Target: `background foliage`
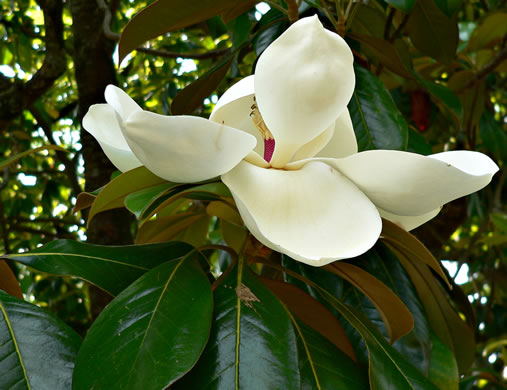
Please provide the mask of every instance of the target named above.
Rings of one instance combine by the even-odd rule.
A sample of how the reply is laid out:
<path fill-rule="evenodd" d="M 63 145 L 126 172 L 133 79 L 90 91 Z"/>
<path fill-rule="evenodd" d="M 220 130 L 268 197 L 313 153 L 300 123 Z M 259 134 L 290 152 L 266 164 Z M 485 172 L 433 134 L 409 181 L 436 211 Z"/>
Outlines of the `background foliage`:
<path fill-rule="evenodd" d="M 349 107 L 360 149 L 399 149 L 425 154 L 454 149 L 478 150 L 491 156 L 501 168 L 490 186 L 480 192 L 448 204 L 439 216 L 414 232 L 439 260 L 444 260 L 450 273 L 452 306 L 465 315 L 477 342 L 473 364 L 462 371 L 460 389 L 505 388 L 505 369 L 507 276 L 506 271 L 507 216 L 504 202 L 507 107 L 507 9 L 503 0 L 380 0 L 360 2 L 330 1 L 268 2 L 215 0 L 198 2 L 158 0 L 139 17 L 131 18 L 148 5 L 145 1 L 34 0 L 4 1 L 0 1 L 0 159 L 0 253 L 11 254 L 32 250 L 55 239 L 85 240 L 99 244 L 149 243 L 179 240 L 195 245 L 227 244 L 234 248 L 242 233 L 236 216 L 220 207 L 226 190 L 215 186 L 197 189 L 177 188 L 171 194 L 174 207 L 164 218 L 165 234 L 157 235 L 161 225 L 150 226 L 148 200 L 168 191 L 168 185 L 146 177 L 146 172 L 133 173 L 128 179 L 141 184 L 120 196 L 126 178 L 116 181 L 117 199 L 105 198 L 106 204 L 86 208 L 94 198 L 93 191 L 105 185 L 117 174 L 94 140 L 79 125 L 90 104 L 102 102 L 106 84 L 118 84 L 144 108 L 167 115 L 188 113 L 208 117 L 217 98 L 235 81 L 253 72 L 258 55 L 295 20 L 294 7 L 298 5 L 300 18 L 317 13 L 327 27 L 342 34 L 354 51 L 358 86 Z M 34 260 L 0 262 L 0 287 L 12 293 L 16 288 L 9 285 L 10 269 L 19 280 L 24 298 L 53 313 L 83 337 L 111 296 L 79 279 L 35 271 Z M 403 299 L 415 319 L 416 329 L 395 346 L 418 368 L 442 387 L 452 374 L 440 373 L 420 349 L 410 347 L 431 340 L 435 352 L 441 343 L 429 329 L 426 318 L 429 302 L 419 302 L 407 277 L 382 243 L 371 252 L 350 263 L 375 275 Z M 382 310 L 356 291 L 343 271 L 331 275 L 282 258 L 280 264 L 312 280 L 316 277 L 330 293 L 360 310 L 386 335 L 392 336 L 381 320 Z M 262 272 L 271 281 L 255 282 L 255 296 L 264 296 L 273 310 L 280 310 L 280 302 L 267 297 L 266 285 L 292 310 L 291 302 L 284 287 L 276 284 L 279 271 Z M 372 347 L 378 343 L 345 327 L 360 363 L 367 364 L 366 343 L 373 363 L 382 364 L 386 358 Z M 184 378 L 176 388 L 200 388 L 214 354 L 209 344 L 194 370 L 203 374 Z M 119 296 L 126 299 L 144 285 L 153 287 L 155 273 L 170 273 L 172 265 L 151 264 L 152 269 Z M 213 315 L 230 310 L 230 292 L 223 286 L 214 291 L 220 300 Z M 302 324 L 297 337 L 312 339 L 313 348 L 323 348 L 322 336 Z M 193 275 L 201 286 L 202 309 L 212 321 L 206 300 L 211 298 L 202 275 Z M 280 332 L 295 321 L 288 310 L 283 320 L 266 319 Z M 116 291 L 73 270 L 63 270 L 59 275 L 80 275 L 116 295 L 141 273 Z M 223 264 L 232 258 L 210 248 L 211 264 Z M 66 329 L 69 349 L 78 350 L 77 336 Z M 346 317 L 338 301 L 327 302 L 328 310 Z M 326 301 L 309 284 L 299 286 L 317 300 Z M 336 345 L 325 346 L 332 357 L 343 355 Z M 38 153 L 28 153 L 15 161 L 8 160 L 19 153 L 41 147 Z M 228 277 L 241 275 L 243 264 L 239 262 Z M 203 260 L 197 258 L 183 264 L 190 269 Z M 221 337 L 212 327 L 210 344 Z M 134 217 L 148 221 L 138 228 Z M 296 339 L 284 347 L 298 349 Z M 296 361 L 287 363 L 286 370 L 295 369 Z M 383 377 L 372 379 L 381 389 Z M 281 378 L 291 377 L 286 373 L 271 372 Z M 131 212 L 112 207 L 125 204 Z M 358 378 L 353 388 L 365 387 Z M 264 252 L 252 243 L 251 251 Z M 123 30 L 119 53 L 116 45 Z M 122 310 L 110 305 L 106 311 Z M 127 58 L 118 66 L 118 56 Z M 86 229 L 88 216 L 95 215 Z M 91 193 L 78 198 L 82 190 Z M 286 382 L 281 388 L 296 386 Z"/>

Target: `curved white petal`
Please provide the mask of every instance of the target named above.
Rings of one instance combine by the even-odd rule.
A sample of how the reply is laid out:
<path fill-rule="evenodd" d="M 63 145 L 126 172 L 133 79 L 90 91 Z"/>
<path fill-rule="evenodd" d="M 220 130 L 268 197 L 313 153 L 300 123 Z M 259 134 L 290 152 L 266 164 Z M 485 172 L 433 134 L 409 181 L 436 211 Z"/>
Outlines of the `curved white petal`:
<path fill-rule="evenodd" d="M 239 163 L 255 146 L 256 141 L 254 137 L 242 131 L 198 117 L 186 116 L 164 116 L 145 111 L 139 111 L 130 115 L 124 123 L 123 129 L 125 137 L 132 151 L 149 170 L 160 177 L 170 181 L 183 183 L 200 181 L 212 178 L 227 172 Z"/>
<path fill-rule="evenodd" d="M 355 133 L 348 109 L 346 109 L 335 122 L 334 127 L 334 132 L 332 137 L 322 150 L 315 155 L 318 157 L 342 158 L 357 153 L 358 147 Z"/>
<path fill-rule="evenodd" d="M 414 153 L 386 150 L 373 150 L 355 154 L 342 159 L 326 159 L 329 164 L 337 169 L 358 186 L 370 199 L 377 206 L 393 214 L 408 216 L 416 216 L 428 213 L 457 198 L 470 194 L 483 188 L 490 182 L 492 177 L 498 170 L 497 165 L 487 156 L 478 152 L 464 151 L 446 152 L 431 156 L 422 156 Z"/>
<path fill-rule="evenodd" d="M 332 124 L 325 130 L 320 134 L 309 142 L 302 146 L 296 151 L 291 160 L 296 161 L 302 160 L 313 157 L 325 147 L 333 137 L 335 130 L 335 126 L 336 125 Z"/>
<path fill-rule="evenodd" d="M 116 112 L 123 120 L 127 119 L 129 115 L 135 112 L 142 110 L 136 102 L 121 89 L 113 85 L 107 85 L 105 92 L 105 98 L 107 103 L 113 107 Z"/>
<path fill-rule="evenodd" d="M 386 211 L 379 208 L 378 209 L 380 216 L 396 224 L 401 227 L 407 231 L 412 230 L 420 226 L 430 220 L 434 218 L 441 211 L 441 207 L 438 208 L 430 211 L 430 212 L 417 216 L 402 216 L 390 213 Z"/>
<path fill-rule="evenodd" d="M 323 265 L 339 259 L 355 257 L 363 253 L 373 246 L 381 232 L 381 221 L 377 209 L 359 189 L 338 172 L 326 164 L 316 161 L 310 162 L 299 170 L 291 171 L 272 169 L 264 169 L 243 161 L 221 178 L 230 189 L 243 219 L 254 236 L 265 245 L 275 250 L 289 255 L 295 259 L 316 266 Z"/>
<path fill-rule="evenodd" d="M 256 67 L 255 78 L 255 93 L 258 106 L 264 121 L 276 140 L 276 146 L 271 164 L 276 167 L 283 167 L 300 147 L 314 138 L 331 125 L 344 110 L 352 95 L 355 83 L 352 51 L 340 36 L 325 29 L 316 16 L 298 20 L 267 48 L 260 57 Z"/>
<path fill-rule="evenodd" d="M 135 156 L 130 149 L 121 131 L 115 111 L 112 107 L 107 104 L 97 104 L 91 106 L 83 119 L 83 128 L 89 132 L 98 141 L 104 152 L 109 159 L 120 171 L 124 172 L 143 165 Z"/>
<path fill-rule="evenodd" d="M 242 79 L 226 91 L 220 98 L 211 114 L 209 119 L 215 122 L 229 126 L 246 132 L 252 135 L 256 138 L 257 142 L 256 146 L 254 150 L 258 155 L 263 156 L 264 152 L 264 141 L 261 134 L 254 124 L 250 116 L 252 110 L 251 107 L 254 103 L 254 75 Z"/>
<path fill-rule="evenodd" d="M 342 158 L 358 152 L 358 148 L 355 133 L 348 109 L 346 109 L 335 122 L 319 135 L 308 143 L 302 146 L 293 156 L 292 161 L 302 160 L 316 156 L 318 157 Z"/>

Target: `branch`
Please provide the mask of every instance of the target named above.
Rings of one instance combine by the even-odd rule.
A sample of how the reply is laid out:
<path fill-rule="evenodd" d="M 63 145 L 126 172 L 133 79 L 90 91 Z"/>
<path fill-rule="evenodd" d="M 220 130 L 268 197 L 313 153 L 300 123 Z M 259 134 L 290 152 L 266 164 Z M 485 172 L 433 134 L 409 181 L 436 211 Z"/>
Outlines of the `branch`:
<path fill-rule="evenodd" d="M 62 0 L 38 0 L 37 2 L 42 10 L 44 17 L 45 39 L 45 56 L 44 61 L 41 67 L 28 82 L 24 83 L 18 79 L 12 80 L 4 76 L 0 76 L 0 83 L 3 87 L 0 93 L 0 128 L 4 127 L 24 110 L 34 102 L 50 88 L 54 85 L 55 81 L 66 71 L 67 67 L 63 36 L 63 23 L 62 19 L 63 5 Z"/>
<path fill-rule="evenodd" d="M 507 60 L 507 47 L 503 47 L 495 56 L 492 60 L 476 73 L 474 78 L 473 78 L 458 91 L 458 93 L 467 89 L 471 87 L 478 81 L 494 70 L 498 66 L 504 61 Z"/>
<path fill-rule="evenodd" d="M 171 58 L 205 59 L 212 58 L 216 58 L 221 56 L 230 50 L 229 48 L 213 50 L 202 53 L 186 53 L 176 52 L 139 47 L 135 50 L 148 54 L 160 57 Z M 104 10 L 104 18 L 103 25 L 104 35 L 109 39 L 115 41 L 120 41 L 121 35 L 112 31 L 110 27 L 112 16 L 111 11 L 104 0 L 97 0 L 97 3 L 100 9 Z"/>
<path fill-rule="evenodd" d="M 15 224 L 11 225 L 11 230 L 13 231 L 29 233 L 34 234 L 60 239 L 73 239 L 77 238 L 73 234 L 67 233 L 60 234 L 47 231 L 41 230 L 19 225 L 13 225 Z"/>

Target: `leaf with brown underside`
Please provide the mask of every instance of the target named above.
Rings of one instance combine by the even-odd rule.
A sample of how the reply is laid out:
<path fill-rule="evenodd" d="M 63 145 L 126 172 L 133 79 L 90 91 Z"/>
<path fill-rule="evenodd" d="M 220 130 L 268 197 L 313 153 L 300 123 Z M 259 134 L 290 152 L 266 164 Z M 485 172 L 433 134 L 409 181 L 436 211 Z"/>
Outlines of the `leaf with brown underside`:
<path fill-rule="evenodd" d="M 336 274 L 350 283 L 357 288 L 370 299 L 377 309 L 382 318 L 387 330 L 392 343 L 410 332 L 414 326 L 414 320 L 409 310 L 400 298 L 390 289 L 386 285 L 369 273 L 358 267 L 344 262 L 335 262 L 323 267 L 328 271 Z"/>
<path fill-rule="evenodd" d="M 382 219 L 383 228 L 382 228 L 381 237 L 385 242 L 399 251 L 409 257 L 415 258 L 432 268 L 442 279 L 447 285 L 449 289 L 453 289 L 446 275 L 442 269 L 440 264 L 427 248 L 413 235 L 397 225 L 385 219 Z"/>
<path fill-rule="evenodd" d="M 432 329 L 439 338 L 452 350 L 457 361 L 460 373 L 462 373 L 468 369 L 473 362 L 475 350 L 475 345 L 474 334 L 471 328 L 461 319 L 459 314 L 453 309 L 448 300 L 447 295 L 426 264 L 421 263 L 418 259 L 403 254 L 394 247 L 389 245 L 395 254 L 396 253 L 402 265 L 409 275 L 414 285 L 424 307 Z"/>
<path fill-rule="evenodd" d="M 289 309 L 298 318 L 307 325 L 325 337 L 354 361 L 357 361 L 356 356 L 351 343 L 343 327 L 336 317 L 323 305 L 295 285 L 269 279 L 261 278 L 261 280 Z"/>
<path fill-rule="evenodd" d="M 21 289 L 17 280 L 14 274 L 7 263 L 3 260 L 0 260 L 0 289 L 15 297 L 19 298 L 23 300 L 24 299 L 22 293 Z"/>

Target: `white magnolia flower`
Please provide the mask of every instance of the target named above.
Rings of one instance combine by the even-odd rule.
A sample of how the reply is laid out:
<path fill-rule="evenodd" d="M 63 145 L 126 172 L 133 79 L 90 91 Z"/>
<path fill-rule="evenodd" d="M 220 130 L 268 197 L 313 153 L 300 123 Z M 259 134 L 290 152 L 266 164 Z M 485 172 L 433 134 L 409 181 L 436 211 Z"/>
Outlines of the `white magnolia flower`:
<path fill-rule="evenodd" d="M 358 256 L 373 246 L 381 233 L 381 216 L 410 230 L 434 217 L 445 203 L 478 190 L 487 185 L 498 168 L 490 158 L 477 152 L 457 151 L 436 154 L 428 157 L 400 151 L 378 150 L 357 153 L 357 144 L 350 117 L 346 107 L 354 88 L 353 56 L 350 49 L 341 37 L 323 28 L 316 16 L 296 22 L 264 51 L 258 61 L 255 74 L 240 81 L 229 89 L 219 100 L 209 120 L 190 116 L 164 116 L 144 111 L 120 89 L 108 85 L 105 95 L 107 103 L 92 106 L 83 121 L 83 126 L 98 140 L 108 157 L 122 172 L 143 164 L 156 175 L 173 182 L 196 182 L 220 176 L 232 193 L 244 222 L 255 237 L 268 247 L 311 265 L 323 265 L 336 260 Z"/>

